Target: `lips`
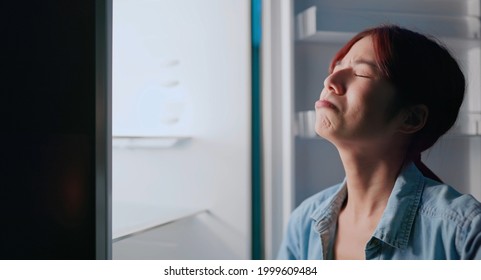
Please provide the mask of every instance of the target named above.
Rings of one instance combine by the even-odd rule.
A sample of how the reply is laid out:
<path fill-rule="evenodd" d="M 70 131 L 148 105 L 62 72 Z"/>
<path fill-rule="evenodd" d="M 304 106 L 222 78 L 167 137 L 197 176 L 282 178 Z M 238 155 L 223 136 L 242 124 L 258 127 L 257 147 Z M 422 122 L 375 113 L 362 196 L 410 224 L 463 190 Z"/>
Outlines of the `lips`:
<path fill-rule="evenodd" d="M 324 108 L 337 109 L 337 108 L 334 104 L 329 101 L 325 99 L 321 99 L 315 102 L 315 108 Z"/>

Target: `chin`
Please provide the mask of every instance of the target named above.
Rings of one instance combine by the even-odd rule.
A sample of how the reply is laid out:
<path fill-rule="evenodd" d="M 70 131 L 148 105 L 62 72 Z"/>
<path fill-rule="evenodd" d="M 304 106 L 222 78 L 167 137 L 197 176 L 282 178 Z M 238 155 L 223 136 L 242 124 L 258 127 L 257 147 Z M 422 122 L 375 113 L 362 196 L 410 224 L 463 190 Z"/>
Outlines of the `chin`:
<path fill-rule="evenodd" d="M 329 140 L 332 136 L 330 132 L 328 127 L 322 127 L 316 126 L 315 129 L 315 133 L 322 138 Z"/>
<path fill-rule="evenodd" d="M 332 143 L 336 142 L 336 138 L 337 140 L 339 137 L 333 127 L 332 127 L 329 122 L 327 126 L 326 123 L 317 123 L 316 121 L 315 129 L 315 133 L 320 137 Z"/>
<path fill-rule="evenodd" d="M 324 118 L 320 119 L 316 119 L 315 126 L 315 131 L 319 136 L 324 137 L 324 135 L 330 133 L 332 130 L 332 124 L 328 119 Z"/>

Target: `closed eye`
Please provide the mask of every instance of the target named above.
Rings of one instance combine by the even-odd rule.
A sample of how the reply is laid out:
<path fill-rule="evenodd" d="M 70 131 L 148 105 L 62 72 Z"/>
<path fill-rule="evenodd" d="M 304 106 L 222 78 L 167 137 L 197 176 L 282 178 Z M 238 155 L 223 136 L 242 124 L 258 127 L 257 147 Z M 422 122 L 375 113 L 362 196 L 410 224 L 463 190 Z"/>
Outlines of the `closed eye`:
<path fill-rule="evenodd" d="M 354 76 L 364 78 L 371 78 L 371 76 L 367 75 L 359 74 L 355 73 Z"/>

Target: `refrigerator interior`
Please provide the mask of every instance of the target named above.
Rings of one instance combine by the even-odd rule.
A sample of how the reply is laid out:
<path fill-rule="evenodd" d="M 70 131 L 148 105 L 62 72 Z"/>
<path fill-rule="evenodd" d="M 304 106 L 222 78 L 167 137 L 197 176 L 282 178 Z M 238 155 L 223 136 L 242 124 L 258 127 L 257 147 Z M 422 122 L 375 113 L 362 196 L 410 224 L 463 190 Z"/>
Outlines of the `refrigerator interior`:
<path fill-rule="evenodd" d="M 113 157 L 112 161 L 113 215 L 113 259 L 246 259 L 250 257 L 250 20 L 248 1 L 193 0 L 160 1 L 150 0 L 113 0 Z"/>
<path fill-rule="evenodd" d="M 271 46 L 268 59 L 263 62 L 275 68 L 274 60 L 281 60 L 279 72 L 268 67 L 264 73 L 268 75 L 273 89 L 276 83 L 284 83 L 288 87 L 283 96 L 283 109 L 278 115 L 286 114 L 291 116 L 288 125 L 279 124 L 274 110 L 267 111 L 268 118 L 272 120 L 274 127 L 283 127 L 278 131 L 272 131 L 272 139 L 281 134 L 290 135 L 290 139 L 284 141 L 279 153 L 291 155 L 292 159 L 292 166 L 279 168 L 274 164 L 266 166 L 274 175 L 281 179 L 281 169 L 292 173 L 278 187 L 271 183 L 270 194 L 284 199 L 282 204 L 267 201 L 268 211 L 275 213 L 283 213 L 281 217 L 272 217 L 268 229 L 270 236 L 266 236 L 268 256 L 275 257 L 281 238 L 278 232 L 283 233 L 288 219 L 287 214 L 309 196 L 342 181 L 344 174 L 343 168 L 336 149 L 332 144 L 316 135 L 314 129 L 314 105 L 323 87 L 323 82 L 328 73 L 328 66 L 334 54 L 356 33 L 366 28 L 380 24 L 397 24 L 424 33 L 430 34 L 441 40 L 458 60 L 467 80 L 467 88 L 465 98 L 458 121 L 449 133 L 443 137 L 430 149 L 422 154 L 423 161 L 447 183 L 453 186 L 462 193 L 469 193 L 481 200 L 481 122 L 481 85 L 480 0 L 447 1 L 411 0 L 407 1 L 379 0 L 356 1 L 352 0 L 313 0 L 293 1 L 287 4 L 271 1 L 263 6 L 267 17 L 264 24 L 265 32 L 264 40 Z M 277 30 L 280 22 L 287 22 L 290 24 L 282 30 Z M 285 83 L 284 79 L 290 76 L 290 83 Z"/>

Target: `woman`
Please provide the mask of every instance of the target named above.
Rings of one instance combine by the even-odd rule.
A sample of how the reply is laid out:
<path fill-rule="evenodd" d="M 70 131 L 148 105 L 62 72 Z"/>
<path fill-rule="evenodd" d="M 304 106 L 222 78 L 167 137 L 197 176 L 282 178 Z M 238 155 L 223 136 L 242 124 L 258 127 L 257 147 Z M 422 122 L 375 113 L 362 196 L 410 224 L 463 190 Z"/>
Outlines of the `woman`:
<path fill-rule="evenodd" d="M 445 48 L 425 36 L 397 26 L 382 26 L 361 32 L 348 42 L 335 56 L 330 66 L 330 73 L 324 82 L 324 88 L 315 104 L 316 114 L 316 132 L 335 145 L 339 152 L 346 174 L 344 181 L 307 199 L 293 212 L 278 257 L 282 259 L 481 259 L 481 204 L 469 195 L 461 195 L 451 187 L 446 185 L 421 162 L 420 153 L 433 145 L 454 123 L 464 96 L 465 84 L 464 77 L 457 63 Z"/>

